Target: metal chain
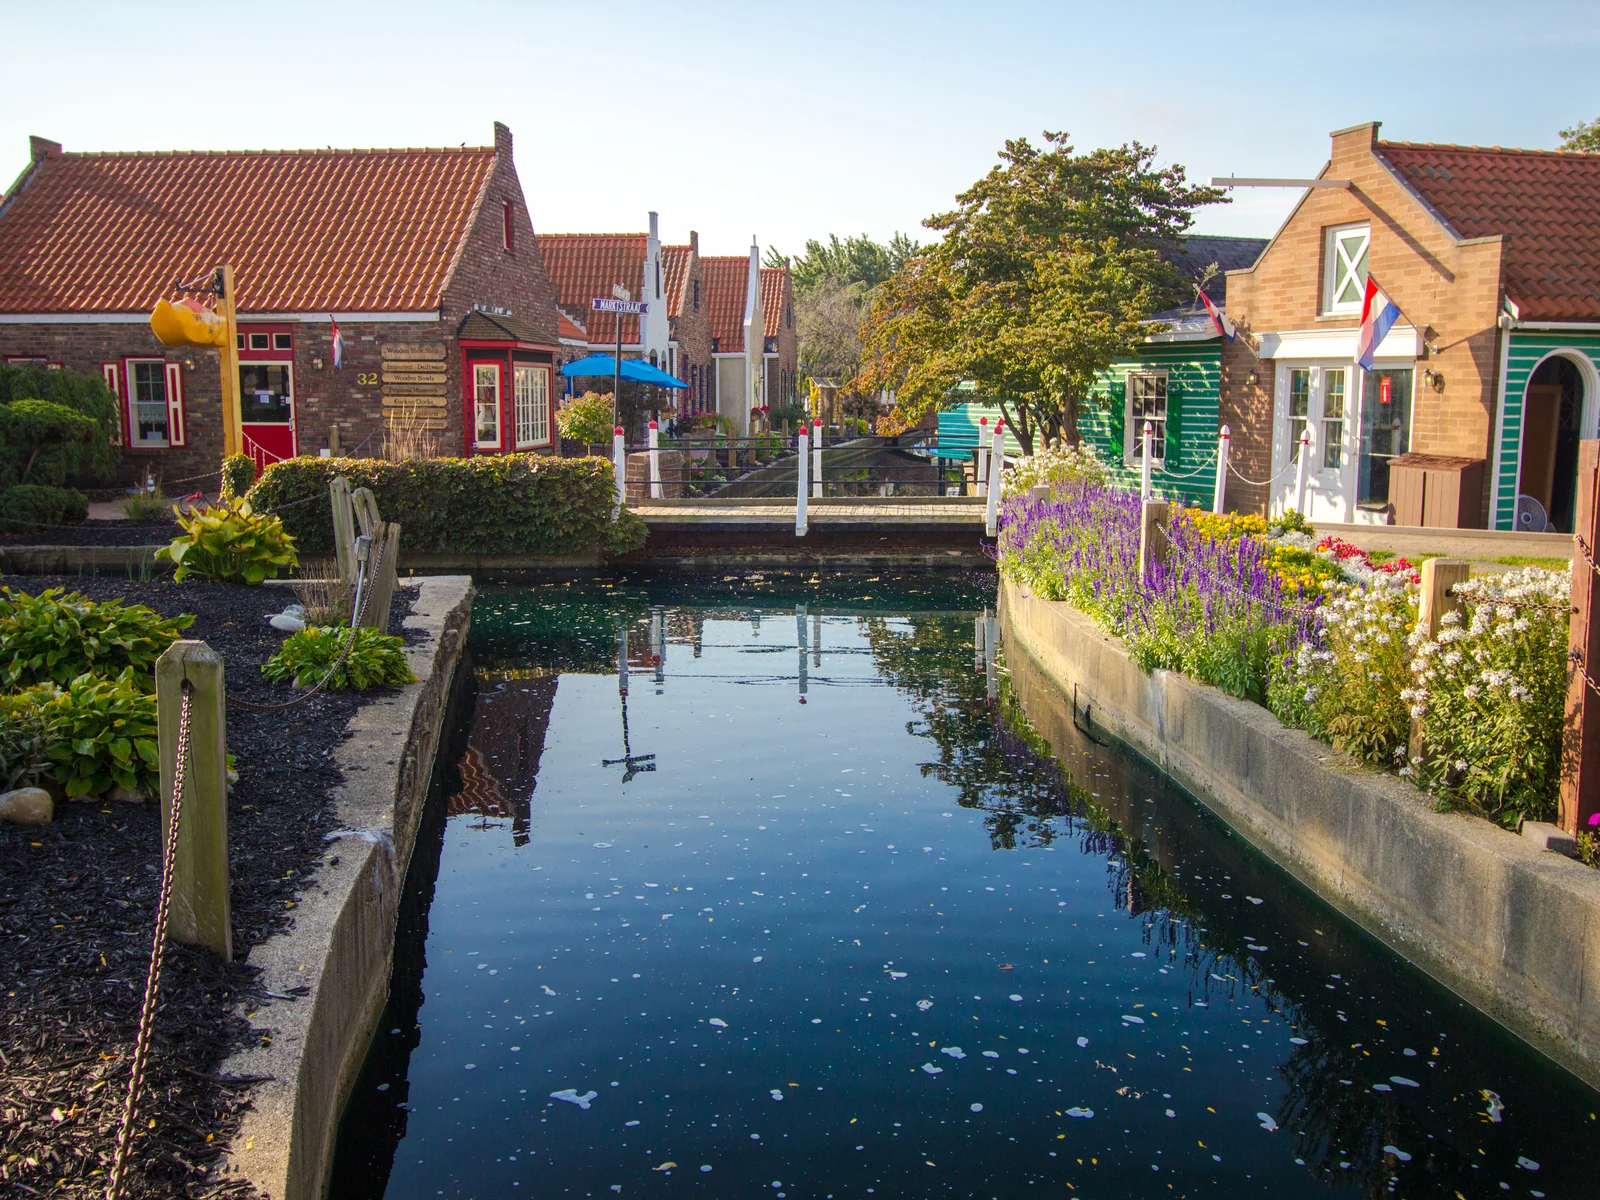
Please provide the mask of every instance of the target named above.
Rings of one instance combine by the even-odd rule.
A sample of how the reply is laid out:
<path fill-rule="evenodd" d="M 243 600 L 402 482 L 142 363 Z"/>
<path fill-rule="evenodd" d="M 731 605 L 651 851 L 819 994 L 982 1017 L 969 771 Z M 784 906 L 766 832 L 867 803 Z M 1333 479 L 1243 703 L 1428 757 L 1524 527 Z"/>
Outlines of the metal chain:
<path fill-rule="evenodd" d="M 182 684 L 182 699 L 169 814 L 162 860 L 162 872 L 154 929 L 151 959 L 139 1022 L 128 1089 L 107 1190 L 107 1200 L 120 1200 L 124 1185 L 139 1097 L 143 1082 L 163 966 L 172 887 L 188 764 L 193 694 L 193 684 L 186 679 Z"/>
<path fill-rule="evenodd" d="M 232 696 L 228 697 L 228 704 L 252 712 L 274 712 L 287 710 L 307 701 L 320 692 L 344 664 L 353 648 L 359 628 L 366 615 L 372 593 L 375 589 L 374 582 L 381 568 L 383 556 L 383 543 L 375 544 L 374 557 L 369 569 L 365 570 L 357 581 L 358 594 L 356 611 L 350 627 L 350 636 L 346 638 L 338 657 L 319 682 L 303 694 L 288 702 L 270 705 L 259 705 Z"/>

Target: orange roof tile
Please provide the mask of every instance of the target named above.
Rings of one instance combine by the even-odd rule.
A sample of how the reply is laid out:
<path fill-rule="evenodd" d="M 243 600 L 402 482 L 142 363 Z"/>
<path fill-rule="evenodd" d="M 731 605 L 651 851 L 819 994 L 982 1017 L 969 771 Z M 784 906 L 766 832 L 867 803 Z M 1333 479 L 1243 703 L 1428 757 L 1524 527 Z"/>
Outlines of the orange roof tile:
<path fill-rule="evenodd" d="M 496 157 L 494 147 L 435 149 L 52 154 L 30 170 L 0 208 L 0 312 L 146 312 L 180 278 L 193 278 L 223 261 L 233 264 L 240 308 L 251 312 L 420 311 L 435 309 Z"/>
<path fill-rule="evenodd" d="M 558 338 L 587 342 L 589 336 L 586 328 L 572 319 L 566 312 L 558 310 Z"/>
<path fill-rule="evenodd" d="M 1600 155 L 1466 146 L 1378 142 L 1378 151 L 1449 227 L 1465 238 L 1505 235 L 1504 272 L 1506 292 L 1526 320 L 1600 320 Z"/>
<path fill-rule="evenodd" d="M 761 291 L 765 329 L 764 336 L 770 338 L 779 336 L 784 307 L 788 269 L 763 267 L 760 271 Z"/>
<path fill-rule="evenodd" d="M 590 311 L 591 299 L 611 296 L 613 284 L 623 284 L 637 300 L 642 295 L 647 239 L 646 233 L 576 234 L 540 234 L 537 238 L 545 268 L 556 290 L 560 307 L 587 328 L 591 345 L 616 342 L 616 315 Z M 624 344 L 639 343 L 639 322 L 637 316 L 623 315 L 622 336 Z"/>
<path fill-rule="evenodd" d="M 667 300 L 667 313 L 669 317 L 679 316 L 683 304 L 691 251 L 691 246 L 686 245 L 662 245 L 661 258 L 664 277 L 664 288 Z"/>
<path fill-rule="evenodd" d="M 747 299 L 750 260 L 748 255 L 702 257 L 700 261 L 707 291 L 707 307 L 712 336 L 718 339 L 718 352 L 738 352 L 744 349 L 743 321 Z"/>

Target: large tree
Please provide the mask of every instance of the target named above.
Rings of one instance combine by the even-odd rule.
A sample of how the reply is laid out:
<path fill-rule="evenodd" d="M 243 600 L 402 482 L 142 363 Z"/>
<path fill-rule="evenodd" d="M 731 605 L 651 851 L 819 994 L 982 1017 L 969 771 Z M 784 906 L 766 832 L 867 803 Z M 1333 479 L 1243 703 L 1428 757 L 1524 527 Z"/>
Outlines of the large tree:
<path fill-rule="evenodd" d="M 1180 244 L 1197 208 L 1226 199 L 1220 190 L 1189 184 L 1181 166 L 1157 167 L 1154 149 L 1136 143 L 1077 155 L 1064 133 L 1046 133 L 1043 148 L 1022 139 L 1007 142 L 997 166 L 957 198 L 957 207 L 923 222 L 944 236 L 875 290 L 863 329 L 864 366 L 854 385 L 858 390 L 892 389 L 897 392 L 895 423 L 907 427 L 940 405 L 955 403 L 955 386 L 970 381 L 981 398 L 997 404 L 1026 452 L 1059 438 L 1076 445 L 1078 414 L 1099 375 L 1115 360 L 1132 356 L 1152 330 L 1149 315 L 1190 293 L 1191 284 L 1163 253 Z"/>
<path fill-rule="evenodd" d="M 896 232 L 887 243 L 878 243 L 865 234 L 841 237 L 831 233 L 826 243 L 813 239 L 807 240 L 804 253 L 789 260 L 774 249 L 768 249 L 766 266 L 787 266 L 790 270 L 797 296 L 803 296 L 830 279 L 846 285 L 857 284 L 869 289 L 885 281 L 904 266 L 906 262 L 919 248 L 918 243 L 903 233 Z"/>

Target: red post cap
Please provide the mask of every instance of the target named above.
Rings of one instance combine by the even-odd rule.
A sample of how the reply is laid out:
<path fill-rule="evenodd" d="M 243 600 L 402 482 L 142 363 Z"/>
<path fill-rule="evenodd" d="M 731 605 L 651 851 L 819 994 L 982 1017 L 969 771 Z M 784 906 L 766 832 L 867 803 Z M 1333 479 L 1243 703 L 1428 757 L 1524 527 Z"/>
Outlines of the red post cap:
<path fill-rule="evenodd" d="M 614 430 L 614 436 L 620 437 L 624 435 L 624 429 L 620 426 L 616 426 Z"/>
<path fill-rule="evenodd" d="M 648 428 L 651 430 L 655 430 L 658 428 L 658 424 L 654 419 L 649 422 Z"/>

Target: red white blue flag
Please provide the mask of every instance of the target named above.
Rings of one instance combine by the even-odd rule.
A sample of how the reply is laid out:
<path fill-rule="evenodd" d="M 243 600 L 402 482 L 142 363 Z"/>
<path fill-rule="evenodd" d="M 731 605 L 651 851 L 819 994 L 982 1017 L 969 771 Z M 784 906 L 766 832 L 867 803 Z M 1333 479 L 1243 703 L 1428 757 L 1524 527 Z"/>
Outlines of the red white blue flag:
<path fill-rule="evenodd" d="M 1219 334 L 1225 337 L 1231 343 L 1235 341 L 1236 335 L 1236 328 L 1224 311 L 1218 308 L 1203 291 L 1197 288 L 1197 292 Z"/>
<path fill-rule="evenodd" d="M 1366 286 L 1357 343 L 1356 362 L 1364 370 L 1372 370 L 1376 349 L 1401 315 L 1397 306 L 1378 286 L 1373 278 L 1369 275 Z"/>
<path fill-rule="evenodd" d="M 330 322 L 332 326 L 332 351 L 333 365 L 336 370 L 342 369 L 342 363 L 344 347 L 342 336 L 336 322 L 330 314 Z"/>

